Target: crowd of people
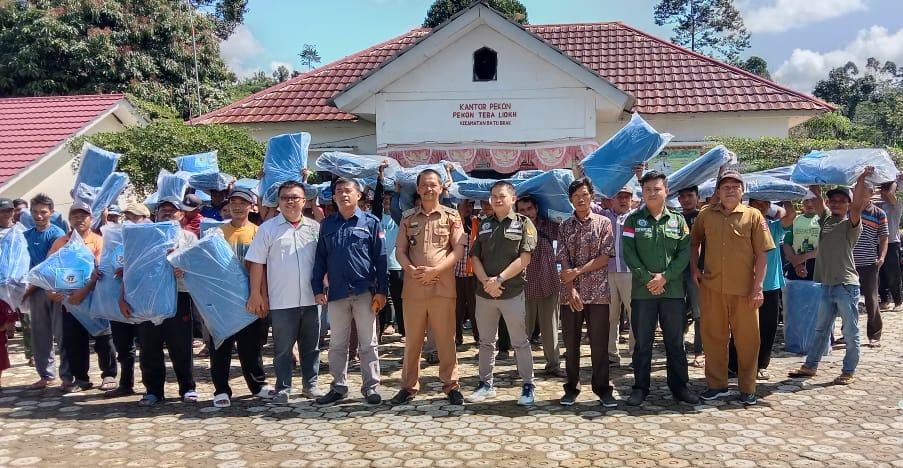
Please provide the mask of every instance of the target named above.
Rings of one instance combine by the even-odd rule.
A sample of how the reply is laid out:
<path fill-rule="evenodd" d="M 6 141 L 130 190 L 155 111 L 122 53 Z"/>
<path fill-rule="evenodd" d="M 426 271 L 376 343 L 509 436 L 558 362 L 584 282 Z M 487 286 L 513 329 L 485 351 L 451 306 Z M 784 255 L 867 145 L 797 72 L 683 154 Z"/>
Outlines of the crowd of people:
<path fill-rule="evenodd" d="M 323 406 L 349 398 L 348 370 L 356 365 L 362 374 L 360 392 L 368 404 L 382 403 L 379 343 L 390 328 L 401 334 L 405 349 L 400 387 L 389 403 L 406 404 L 420 393 L 421 355 L 437 366 L 443 392 L 452 405 L 484 401 L 495 397 L 494 366 L 513 352 L 522 387 L 518 405 L 535 404 L 534 346 L 542 346 L 544 376 L 565 379 L 559 404 L 574 405 L 581 390 L 581 344 L 589 342 L 592 391 L 605 408 L 618 407 L 608 369 L 627 363 L 635 377 L 626 405 L 640 406 L 650 393 L 653 342 L 660 329 L 666 355 L 667 385 L 675 402 L 692 404 L 728 396 L 729 378 L 736 375 L 742 404 L 757 404 L 756 383 L 771 378 L 768 369 L 782 310 L 781 290 L 786 279 L 820 282 L 826 286 L 817 315 L 814 345 L 793 377 L 813 377 L 830 342 L 846 344 L 843 369 L 835 384 L 852 384 L 859 358 L 859 298 L 865 296 L 868 346 L 880 346 L 882 309 L 903 310 L 900 265 L 900 209 L 895 181 L 872 189 L 866 181 L 873 168 L 866 168 L 852 190 L 840 186 L 823 194 L 816 185 L 798 215 L 793 202 L 751 199 L 744 205 L 744 175 L 729 169 L 719 173 L 714 197 L 701 201 L 696 187 L 682 189 L 676 196 L 680 208 L 670 205 L 667 176 L 635 167 L 642 198 L 629 185 L 610 198 L 597 197 L 592 182 L 579 174 L 566 193 L 575 211 L 559 225 L 543 217 L 536 198 L 516 195 L 514 186 L 503 180 L 492 185 L 489 200 L 458 200 L 449 207 L 444 174 L 428 169 L 417 175 L 415 207 L 398 214 L 380 178 L 371 196 L 355 179 L 335 178 L 332 203 L 322 207 L 308 185 L 289 180 L 278 187 L 278 207 L 260 207 L 255 192 L 242 188 L 210 192 L 211 204 L 204 206 L 196 195 L 161 199 L 152 212 L 140 202 L 105 211 L 105 225 L 92 230 L 91 206 L 75 199 L 64 221 L 47 195 L 37 195 L 29 201 L 0 199 L 0 237 L 20 231 L 27 241 L 31 267 L 38 265 L 77 234 L 99 260 L 106 224 L 177 222 L 181 227 L 176 249 L 191 249 L 201 234 L 201 218 L 213 219 L 247 270 L 250 295 L 245 309 L 258 318 L 216 348 L 197 318 L 191 293 L 177 268 L 177 313 L 161 323 L 112 321 L 109 335 L 92 336 L 65 308 L 91 295 L 100 275 L 96 270 L 83 289 L 53 292 L 30 285 L 21 312 L 0 301 L 0 323 L 8 331 L 18 319 L 24 331 L 26 357 L 39 376 L 31 390 L 60 385 L 66 393 L 93 389 L 89 373 L 92 340 L 105 396 L 120 397 L 136 394 L 135 362 L 137 357 L 143 389 L 138 405 L 151 406 L 165 400 L 166 348 L 182 401 L 197 401 L 193 341 L 198 332 L 207 340 L 214 407 L 231 405 L 230 366 L 235 352 L 251 396 L 283 404 L 299 394 Z M 468 328 L 478 346 L 479 384 L 466 398 L 462 393 L 456 354 Z M 697 395 L 688 386 L 688 366 L 704 368 L 707 389 Z M 327 327 L 330 387 L 320 388 L 320 358 Z M 272 331 L 274 383 L 270 385 L 261 352 Z M 124 294 L 118 298 L 121 315 L 128 319 L 132 309 Z M 836 317 L 842 320 L 842 338 L 833 338 Z M 4 340 L 0 370 L 10 367 Z M 292 377 L 300 366 L 300 393 Z M 684 343 L 691 323 L 694 331 L 692 343 Z M 559 350 L 559 332 L 567 352 Z"/>

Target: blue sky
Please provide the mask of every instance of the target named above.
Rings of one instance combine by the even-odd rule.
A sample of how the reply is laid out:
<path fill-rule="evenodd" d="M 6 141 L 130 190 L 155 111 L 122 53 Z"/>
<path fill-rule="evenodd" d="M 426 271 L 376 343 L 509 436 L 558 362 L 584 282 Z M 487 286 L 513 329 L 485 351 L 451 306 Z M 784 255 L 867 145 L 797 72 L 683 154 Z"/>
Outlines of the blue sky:
<path fill-rule="evenodd" d="M 869 55 L 903 64 L 903 0 L 734 0 L 752 34 L 752 47 L 744 55 L 760 55 L 768 61 L 770 71 L 777 81 L 806 92 L 832 68 L 851 60 L 862 64 Z M 256 70 L 270 71 L 280 64 L 287 64 L 290 68 L 303 69 L 297 55 L 305 44 L 315 44 L 325 64 L 401 34 L 420 25 L 432 0 L 250 0 L 246 21 L 222 47 L 224 57 L 231 68 L 240 75 L 247 75 Z M 669 28 L 654 25 L 652 13 L 657 0 L 523 0 L 531 24 L 610 21 L 621 21 L 667 40 L 671 34 Z"/>

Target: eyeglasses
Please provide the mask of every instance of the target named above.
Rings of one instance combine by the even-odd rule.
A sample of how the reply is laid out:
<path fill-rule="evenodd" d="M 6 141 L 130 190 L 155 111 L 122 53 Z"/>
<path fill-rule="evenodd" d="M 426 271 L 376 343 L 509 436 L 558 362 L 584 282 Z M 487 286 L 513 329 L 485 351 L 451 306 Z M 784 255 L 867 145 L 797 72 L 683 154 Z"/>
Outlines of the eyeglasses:
<path fill-rule="evenodd" d="M 284 202 L 291 203 L 296 203 L 302 200 L 303 198 L 304 197 L 294 196 L 280 196 L 279 199 Z"/>

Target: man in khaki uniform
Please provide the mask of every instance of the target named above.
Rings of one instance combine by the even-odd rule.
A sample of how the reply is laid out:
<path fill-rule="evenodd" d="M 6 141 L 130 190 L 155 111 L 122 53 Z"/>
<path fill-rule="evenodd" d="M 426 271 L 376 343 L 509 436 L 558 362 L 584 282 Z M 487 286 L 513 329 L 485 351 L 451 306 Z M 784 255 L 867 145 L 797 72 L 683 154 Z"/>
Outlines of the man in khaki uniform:
<path fill-rule="evenodd" d="M 454 209 L 438 204 L 443 188 L 441 177 L 436 171 L 427 168 L 417 176 L 417 191 L 421 199 L 421 207 L 405 211 L 396 241 L 396 257 L 404 272 L 402 297 L 405 304 L 404 325 L 406 333 L 406 340 L 400 391 L 391 400 L 391 404 L 403 404 L 412 400 L 419 390 L 420 357 L 427 326 L 431 329 L 439 356 L 439 376 L 451 405 L 462 405 L 464 400 L 459 388 L 455 341 L 456 327 L 456 285 L 454 271 L 455 264 L 463 255 L 464 245 L 467 241 L 459 213 Z"/>
<path fill-rule="evenodd" d="M 716 186 L 718 201 L 700 212 L 693 226 L 690 267 L 695 280 L 700 286 L 701 330 L 706 357 L 705 371 L 708 388 L 700 397 L 706 401 L 728 395 L 728 343 L 732 333 L 737 350 L 740 399 L 746 406 L 755 404 L 757 361 L 760 342 L 757 310 L 763 303 L 763 283 L 766 270 L 766 252 L 775 248 L 766 220 L 759 211 L 741 204 L 744 186 L 742 177 L 737 171 L 726 171 L 719 176 Z M 699 270 L 700 247 L 705 244 L 704 271 Z"/>

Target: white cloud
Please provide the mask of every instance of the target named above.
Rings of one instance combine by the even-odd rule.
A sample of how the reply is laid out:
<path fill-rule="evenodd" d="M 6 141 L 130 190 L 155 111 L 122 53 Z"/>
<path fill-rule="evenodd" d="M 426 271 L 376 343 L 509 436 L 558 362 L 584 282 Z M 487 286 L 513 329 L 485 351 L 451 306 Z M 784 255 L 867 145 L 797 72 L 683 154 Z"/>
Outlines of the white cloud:
<path fill-rule="evenodd" d="M 740 6 L 747 29 L 753 33 L 778 33 L 856 12 L 867 10 L 866 0 L 775 0 L 767 5 L 756 7 L 750 1 L 742 2 Z"/>
<path fill-rule="evenodd" d="M 899 64 L 903 62 L 903 28 L 892 32 L 881 26 L 872 26 L 867 29 L 860 30 L 854 40 L 842 48 L 824 52 L 818 52 L 806 49 L 795 49 L 789 59 L 785 60 L 774 74 L 775 79 L 779 82 L 799 91 L 811 92 L 818 80 L 825 79 L 830 70 L 852 61 L 861 69 L 869 57 L 875 57 L 882 64 L 886 61 L 893 61 Z"/>
<path fill-rule="evenodd" d="M 294 68 L 292 64 L 288 62 L 277 61 L 274 61 L 270 62 L 270 71 L 274 71 L 276 70 L 281 66 L 283 66 L 287 68 L 290 72 L 294 70 Z"/>
<path fill-rule="evenodd" d="M 228 67 L 240 78 L 246 77 L 258 71 L 259 67 L 252 66 L 248 63 L 259 57 L 265 50 L 263 46 L 254 36 L 250 29 L 244 25 L 239 25 L 228 39 L 220 43 L 220 48 L 222 56 Z"/>

